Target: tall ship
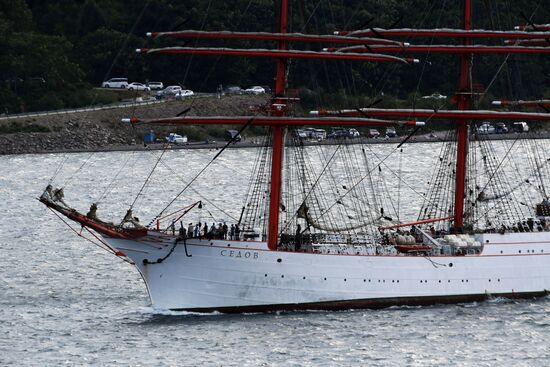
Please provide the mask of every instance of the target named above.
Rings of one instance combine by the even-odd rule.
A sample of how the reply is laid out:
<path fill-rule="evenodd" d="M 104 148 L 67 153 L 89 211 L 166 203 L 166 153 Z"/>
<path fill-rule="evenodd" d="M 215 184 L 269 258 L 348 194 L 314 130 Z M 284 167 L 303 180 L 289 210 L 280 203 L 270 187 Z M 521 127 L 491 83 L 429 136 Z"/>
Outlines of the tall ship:
<path fill-rule="evenodd" d="M 187 217 L 211 204 L 201 201 L 184 203 L 178 200 L 200 176 L 208 175 L 215 186 L 216 174 L 203 169 L 195 173 L 170 202 L 156 204 L 159 210 L 148 224 L 138 221 L 130 205 L 120 224 L 101 220 L 95 203 L 86 214 L 75 209 L 65 200 L 63 187 L 48 186 L 39 200 L 76 231 L 134 266 L 140 272 L 154 308 L 203 312 L 251 312 L 316 309 L 330 310 L 477 301 L 495 297 L 523 298 L 547 295 L 550 291 L 550 196 L 548 143 L 525 132 L 531 122 L 550 123 L 550 101 L 494 100 L 495 110 L 479 109 L 477 99 L 487 91 L 472 81 L 473 56 L 482 55 L 550 55 L 550 25 L 527 24 L 509 32 L 472 28 L 472 0 L 463 0 L 463 29 L 371 28 L 320 35 L 287 32 L 289 0 L 280 0 L 278 32 L 180 31 L 148 33 L 152 39 L 193 40 L 195 44 L 209 40 L 272 42 L 274 49 L 184 46 L 138 49 L 139 54 L 267 58 L 275 59 L 276 73 L 271 101 L 243 116 L 189 116 L 185 110 L 179 116 L 151 119 L 130 116 L 122 122 L 134 125 L 237 125 L 240 131 L 211 160 L 216 160 L 239 135 L 251 126 L 264 126 L 268 132 L 258 149 L 245 201 L 237 221 L 208 225 L 188 222 Z M 425 54 L 448 54 L 459 58 L 458 88 L 453 100 L 457 109 L 382 109 L 373 105 L 346 109 L 318 109 L 300 117 L 293 112 L 299 98 L 287 88 L 289 64 L 303 59 L 352 61 L 359 63 L 393 63 L 399 68 L 413 68 Z M 421 208 L 415 221 L 401 219 L 394 192 L 387 193 L 388 179 L 421 191 L 385 164 L 427 124 L 436 124 L 442 120 L 451 126 L 441 146 L 426 189 L 411 206 Z M 313 156 L 299 134 L 305 126 L 320 134 L 329 126 L 336 126 L 348 134 L 358 127 L 409 126 L 410 134 L 388 153 L 377 152 L 377 146 L 338 140 L 320 156 Z M 489 121 L 518 129 L 510 140 L 495 141 L 488 138 Z M 298 50 L 290 45 L 309 43 L 324 46 L 318 51 Z M 415 44 L 416 40 L 432 39 L 429 45 Z M 520 157 L 514 153 L 520 147 L 527 153 Z M 450 39 L 452 44 L 439 43 Z"/>

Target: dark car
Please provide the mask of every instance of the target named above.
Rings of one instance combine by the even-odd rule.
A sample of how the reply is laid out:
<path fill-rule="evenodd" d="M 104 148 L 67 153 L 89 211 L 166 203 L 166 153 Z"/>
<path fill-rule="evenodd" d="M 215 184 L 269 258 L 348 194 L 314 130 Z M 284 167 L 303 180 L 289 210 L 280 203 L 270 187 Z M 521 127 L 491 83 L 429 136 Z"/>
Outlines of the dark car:
<path fill-rule="evenodd" d="M 369 129 L 368 136 L 367 134 L 368 138 L 378 138 L 380 135 L 379 131 L 376 129 Z"/>
<path fill-rule="evenodd" d="M 225 141 L 229 141 L 233 140 L 235 142 L 240 142 L 242 138 L 237 130 L 226 130 L 224 134 L 224 137 Z"/>
<path fill-rule="evenodd" d="M 349 131 L 346 129 L 344 129 L 332 128 L 330 132 L 327 137 L 330 139 L 345 139 L 350 138 Z"/>
<path fill-rule="evenodd" d="M 395 128 L 391 127 L 387 127 L 389 128 L 386 128 L 386 137 L 391 138 L 397 137 L 397 134 Z"/>
<path fill-rule="evenodd" d="M 223 89 L 223 93 L 226 94 L 234 94 L 241 95 L 243 94 L 243 90 L 238 86 L 228 86 Z"/>
<path fill-rule="evenodd" d="M 498 134 L 504 134 L 509 132 L 509 130 L 505 123 L 496 123 L 495 126 L 495 132 Z"/>

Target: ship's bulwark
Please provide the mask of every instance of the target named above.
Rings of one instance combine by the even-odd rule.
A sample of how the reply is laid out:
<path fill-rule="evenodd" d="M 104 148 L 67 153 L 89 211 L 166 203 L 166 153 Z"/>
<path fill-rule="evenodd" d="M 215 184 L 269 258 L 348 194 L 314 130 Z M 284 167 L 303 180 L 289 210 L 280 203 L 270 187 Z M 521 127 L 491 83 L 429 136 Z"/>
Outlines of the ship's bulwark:
<path fill-rule="evenodd" d="M 191 239 L 174 245 L 174 237 L 152 233 L 141 241 L 114 239 L 107 239 L 111 245 L 123 252 L 135 262 L 147 285 L 153 308 L 205 312 L 253 312 L 315 309 L 334 310 L 354 308 L 378 308 L 396 305 L 423 305 L 439 303 L 455 303 L 485 300 L 492 297 L 523 298 L 547 295 L 550 289 L 550 232 L 533 233 L 487 234 L 480 235 L 484 248 L 482 254 L 462 256 L 373 256 L 284 252 L 268 250 L 265 243 Z M 150 263 L 163 259 L 175 245 L 174 251 L 160 263 Z"/>

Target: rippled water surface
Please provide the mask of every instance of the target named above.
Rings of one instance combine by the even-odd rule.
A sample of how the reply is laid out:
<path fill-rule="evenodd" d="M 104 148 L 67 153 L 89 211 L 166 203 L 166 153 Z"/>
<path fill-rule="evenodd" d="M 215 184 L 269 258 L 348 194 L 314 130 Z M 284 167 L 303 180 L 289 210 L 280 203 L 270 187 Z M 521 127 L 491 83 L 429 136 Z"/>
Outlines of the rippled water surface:
<path fill-rule="evenodd" d="M 80 238 L 52 213 L 35 200 L 64 159 L 65 163 L 53 182 L 66 187 L 66 200 L 84 212 L 90 203 L 109 193 L 100 203 L 99 215 L 108 220 L 120 220 L 140 188 L 160 152 L 114 153 L 4 156 L 0 158 L 0 207 L 2 215 L 0 225 L 0 323 L 0 366 L 53 366 L 68 365 L 141 366 L 348 366 L 372 365 L 550 366 L 550 298 L 519 301 L 496 300 L 480 303 L 412 308 L 392 308 L 381 310 L 234 315 L 173 313 L 150 309 L 146 290 L 137 271 L 127 264 Z M 203 198 L 209 201 L 199 219 L 238 217 L 254 158 L 254 148 L 227 151 L 211 168 L 221 173 L 196 181 L 196 191 L 187 191 L 181 202 L 186 203 Z M 161 203 L 166 203 L 217 152 L 200 150 L 194 151 L 170 151 L 165 154 L 166 165 L 162 165 L 135 205 L 135 212 L 145 221 L 157 213 Z M 431 166 L 411 164 L 429 152 L 438 150 L 438 144 L 414 144 L 408 151 L 404 174 L 412 181 L 430 173 Z M 418 206 L 410 205 L 411 216 Z M 379 149 L 388 151 L 393 148 L 386 146 Z"/>

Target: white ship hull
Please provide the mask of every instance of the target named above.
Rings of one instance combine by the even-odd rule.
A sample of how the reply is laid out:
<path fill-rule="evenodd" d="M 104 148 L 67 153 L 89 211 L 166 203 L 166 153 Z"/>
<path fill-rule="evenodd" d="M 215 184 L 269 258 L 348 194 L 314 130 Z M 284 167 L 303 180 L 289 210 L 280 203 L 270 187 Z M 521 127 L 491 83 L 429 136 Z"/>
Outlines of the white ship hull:
<path fill-rule="evenodd" d="M 485 245 L 481 254 L 461 256 L 435 256 L 431 257 L 396 255 L 389 256 L 347 255 L 270 251 L 264 242 L 250 242 L 189 239 L 174 246 L 174 237 L 152 232 L 147 237 L 137 240 L 105 239 L 112 247 L 123 253 L 135 263 L 147 286 L 153 307 L 160 309 L 235 312 L 308 309 L 372 308 L 393 305 L 410 305 L 472 301 L 495 297 L 527 297 L 547 294 L 550 289 L 550 232 L 529 233 L 483 234 L 477 238 Z M 163 258 L 161 263 L 151 263 Z"/>

